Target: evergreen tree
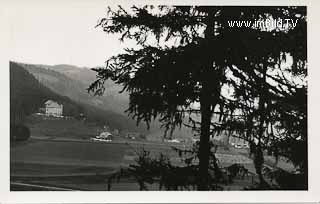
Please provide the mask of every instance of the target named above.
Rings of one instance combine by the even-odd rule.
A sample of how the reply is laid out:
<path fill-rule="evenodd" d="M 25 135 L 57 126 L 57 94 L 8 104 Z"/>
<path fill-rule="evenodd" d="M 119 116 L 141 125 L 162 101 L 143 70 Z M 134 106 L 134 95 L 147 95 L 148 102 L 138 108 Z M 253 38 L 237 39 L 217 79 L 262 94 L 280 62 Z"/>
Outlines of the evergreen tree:
<path fill-rule="evenodd" d="M 281 56 L 286 57 L 283 53 L 291 53 L 294 60 L 294 65 L 304 66 L 305 49 L 306 41 L 296 42 L 298 38 L 304 40 L 304 35 L 294 27 L 290 29 L 276 29 L 272 31 L 267 29 L 248 26 L 231 27 L 228 21 L 241 20 L 250 21 L 285 18 L 303 19 L 305 16 L 299 7 L 241 7 L 201 6 L 148 6 L 125 9 L 120 6 L 116 9 L 109 8 L 107 17 L 102 19 L 98 25 L 106 32 L 110 34 L 121 34 L 120 40 L 135 40 L 138 46 L 134 49 L 126 49 L 124 54 L 120 54 L 109 59 L 105 68 L 96 69 L 98 78 L 88 89 L 98 94 L 102 94 L 104 90 L 104 83 L 108 78 L 124 86 L 123 90 L 130 93 L 130 102 L 128 112 L 139 122 L 144 121 L 148 124 L 154 119 L 159 118 L 166 130 L 165 136 L 168 130 L 173 130 L 184 123 L 184 118 L 196 114 L 201 117 L 201 121 L 190 120 L 194 129 L 200 129 L 198 190 L 208 190 L 208 172 L 210 152 L 210 135 L 221 132 L 222 128 L 211 122 L 215 114 L 221 118 L 229 116 L 229 110 L 235 110 L 241 104 L 233 103 L 234 107 L 230 106 L 231 102 L 223 93 L 224 87 L 235 83 L 238 79 L 229 76 L 239 75 L 241 81 L 248 81 L 249 74 L 258 70 L 261 74 L 253 82 L 258 90 L 251 93 L 258 94 L 258 103 L 260 127 L 258 133 L 262 138 L 267 111 L 264 107 L 268 100 L 264 92 L 269 88 L 264 86 L 268 69 L 280 61 Z M 195 103 L 200 103 L 200 109 L 193 108 Z M 302 23 L 296 27 L 304 28 Z M 253 99 L 254 95 L 247 96 Z"/>
<path fill-rule="evenodd" d="M 307 85 L 305 80 L 307 72 L 306 43 L 306 11 L 305 7 L 290 7 L 285 9 L 282 19 L 296 19 L 298 23 L 295 27 L 279 28 L 260 32 L 259 37 L 254 46 L 250 46 L 237 56 L 239 63 L 232 67 L 232 77 L 238 80 L 228 80 L 234 91 L 234 99 L 224 101 L 224 109 L 229 109 L 230 115 L 224 115 L 229 118 L 224 124 L 220 124 L 220 129 L 227 129 L 231 131 L 236 131 L 240 137 L 250 142 L 257 174 L 259 175 L 261 188 L 267 187 L 262 175 L 263 159 L 263 151 L 267 150 L 275 155 L 277 160 L 279 155 L 288 157 L 292 162 L 297 159 L 287 156 L 292 153 L 286 148 L 293 149 L 290 144 L 285 141 L 293 139 L 297 142 L 296 138 L 299 138 L 302 148 L 296 149 L 296 158 L 302 159 L 304 164 L 304 170 L 306 167 L 306 141 L 307 137 L 306 130 L 306 102 L 306 89 Z M 280 147 L 283 142 L 287 144 Z M 288 64 L 291 58 L 292 64 Z"/>

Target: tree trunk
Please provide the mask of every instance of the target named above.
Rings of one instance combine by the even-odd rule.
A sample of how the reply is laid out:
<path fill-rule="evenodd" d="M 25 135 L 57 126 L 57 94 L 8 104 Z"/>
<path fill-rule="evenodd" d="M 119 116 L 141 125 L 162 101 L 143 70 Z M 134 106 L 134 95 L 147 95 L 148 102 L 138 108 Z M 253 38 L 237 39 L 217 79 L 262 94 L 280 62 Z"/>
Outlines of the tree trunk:
<path fill-rule="evenodd" d="M 262 169 L 264 161 L 263 152 L 263 151 L 260 144 L 259 144 L 255 147 L 254 158 L 254 164 L 256 171 L 257 174 L 259 179 L 259 185 L 261 189 L 265 189 L 269 186 L 268 185 L 263 176 Z"/>
<path fill-rule="evenodd" d="M 257 172 L 259 179 L 261 189 L 265 189 L 268 185 L 264 178 L 263 179 L 262 169 L 264 161 L 263 151 L 261 143 L 261 141 L 265 132 L 264 125 L 264 124 L 266 120 L 266 110 L 265 106 L 266 102 L 266 95 L 265 95 L 267 90 L 265 90 L 266 76 L 267 68 L 263 66 L 263 75 L 261 81 L 260 91 L 259 106 L 258 108 L 260 121 L 259 122 L 259 127 L 258 134 L 259 138 L 258 139 L 258 143 L 255 149 L 254 162 L 256 170 L 256 174 Z"/>
<path fill-rule="evenodd" d="M 210 133 L 211 113 L 211 109 L 210 105 L 211 104 L 204 100 L 201 103 L 201 108 L 200 106 L 201 112 L 201 133 L 200 137 L 199 158 L 199 179 L 198 190 L 208 190 L 208 171 L 209 165 L 210 147 L 209 143 L 210 139 Z"/>
<path fill-rule="evenodd" d="M 207 26 L 204 32 L 204 39 L 202 46 L 203 50 L 204 62 L 204 69 L 202 75 L 202 88 L 200 96 L 201 127 L 200 141 L 199 154 L 199 169 L 198 190 L 209 190 L 209 176 L 208 169 L 209 171 L 210 149 L 210 130 L 212 111 L 212 106 L 214 109 L 213 97 L 212 97 L 214 90 L 218 93 L 220 93 L 220 88 L 217 79 L 213 79 L 213 77 L 218 77 L 211 75 L 210 69 L 213 69 L 213 57 L 211 53 L 211 49 L 210 45 L 215 35 L 215 31 L 214 16 L 216 11 L 215 8 L 211 8 L 206 12 L 208 12 L 208 16 L 206 20 Z M 212 85 L 212 81 L 216 81 L 217 86 Z"/>

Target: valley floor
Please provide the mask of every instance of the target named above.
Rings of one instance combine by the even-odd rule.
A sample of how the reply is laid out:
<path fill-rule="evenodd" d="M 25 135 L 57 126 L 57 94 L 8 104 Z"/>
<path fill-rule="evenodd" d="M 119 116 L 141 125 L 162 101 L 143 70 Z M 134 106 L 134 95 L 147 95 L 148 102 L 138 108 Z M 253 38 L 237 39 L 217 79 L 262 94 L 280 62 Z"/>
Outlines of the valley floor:
<path fill-rule="evenodd" d="M 133 163 L 136 157 L 136 152 L 143 148 L 150 151 L 154 155 L 161 153 L 166 153 L 173 163 L 179 163 L 180 159 L 168 144 L 156 142 L 128 141 L 116 141 L 108 143 L 77 139 L 71 139 L 31 137 L 28 141 L 22 142 L 11 146 L 10 155 L 11 166 L 10 170 L 11 182 L 17 182 L 37 184 L 43 184 L 85 190 L 106 190 L 106 178 L 121 167 L 125 167 Z M 235 163 L 244 164 L 250 171 L 254 172 L 254 168 L 251 159 L 234 151 L 226 151 L 220 148 L 216 155 L 223 167 Z M 113 186 L 112 190 L 138 190 L 138 185 L 133 181 L 127 179 Z M 241 186 L 234 185 L 225 189 L 243 188 L 244 181 L 241 181 Z M 250 184 L 253 178 L 248 178 L 245 184 Z M 175 144 L 180 148 L 187 148 L 180 144 Z M 159 186 L 155 185 L 150 188 L 156 190 Z"/>

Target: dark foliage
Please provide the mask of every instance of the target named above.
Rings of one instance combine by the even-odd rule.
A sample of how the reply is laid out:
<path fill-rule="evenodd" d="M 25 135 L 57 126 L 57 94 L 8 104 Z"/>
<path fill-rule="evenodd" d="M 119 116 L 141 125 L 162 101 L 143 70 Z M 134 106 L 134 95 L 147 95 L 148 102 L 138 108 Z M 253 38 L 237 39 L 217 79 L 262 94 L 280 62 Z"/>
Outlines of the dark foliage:
<path fill-rule="evenodd" d="M 20 125 L 10 125 L 10 140 L 13 141 L 23 141 L 27 140 L 30 136 L 30 129 L 27 127 L 23 125 L 19 124 Z"/>
<path fill-rule="evenodd" d="M 207 177 L 210 164 L 210 149 L 209 138 L 224 131 L 235 132 L 242 138 L 250 142 L 256 171 L 259 176 L 261 187 L 268 188 L 268 183 L 263 179 L 262 170 L 264 160 L 263 151 L 268 148 L 275 147 L 276 141 L 292 136 L 306 138 L 298 129 L 306 130 L 306 111 L 301 107 L 306 107 L 305 98 L 301 99 L 304 91 L 299 91 L 299 86 L 287 77 L 284 73 L 304 79 L 307 72 L 306 33 L 307 29 L 306 16 L 306 7 L 245 7 L 195 6 L 150 6 L 138 7 L 134 6 L 126 10 L 121 7 L 117 9 L 109 9 L 107 17 L 102 19 L 97 26 L 101 27 L 106 33 L 121 34 L 120 40 L 132 39 L 137 42 L 138 49 L 126 49 L 124 54 L 117 55 L 108 60 L 105 68 L 94 69 L 97 73 L 97 79 L 88 89 L 98 95 L 104 92 L 104 84 L 106 80 L 110 79 L 124 86 L 123 90 L 130 93 L 130 102 L 128 111 L 138 122 L 144 121 L 148 124 L 153 120 L 159 118 L 165 128 L 166 132 L 182 125 L 186 116 L 190 118 L 188 126 L 200 134 L 199 163 L 198 191 L 208 189 L 209 183 Z M 297 27 L 291 26 L 284 28 L 267 29 L 248 27 L 232 27 L 228 26 L 227 20 L 245 20 L 250 21 L 271 19 L 282 19 L 289 18 L 297 20 Z M 290 68 L 282 71 L 281 64 L 291 58 L 293 62 Z M 232 91 L 231 98 L 223 93 L 223 87 L 227 87 Z M 196 102 L 200 104 L 200 109 L 196 109 L 191 106 Z M 298 114 L 303 117 L 298 122 L 293 119 Z M 292 100 L 298 92 L 300 101 Z M 213 115 L 220 119 L 212 122 Z M 274 134 L 274 129 L 278 130 L 278 135 Z M 282 152 L 287 150 L 280 151 L 276 148 L 275 152 Z"/>
<path fill-rule="evenodd" d="M 150 152 L 143 149 L 140 151 L 136 152 L 137 156 L 136 163 L 131 165 L 127 168 L 122 168 L 117 172 L 108 178 L 108 190 L 112 190 L 112 184 L 119 182 L 123 179 L 133 178 L 135 182 L 139 183 L 140 190 L 149 190 L 148 186 L 153 185 L 157 185 L 159 190 L 196 190 L 199 182 L 199 164 L 198 160 L 199 148 L 199 144 L 195 144 L 190 150 L 182 150 L 178 148 L 173 148 L 181 159 L 181 165 L 172 164 L 168 156 L 162 153 L 157 156 L 152 156 Z M 243 165 L 235 164 L 229 166 L 225 168 L 220 167 L 217 163 L 217 160 L 214 155 L 214 151 L 213 150 L 210 160 L 209 172 L 206 178 L 210 184 L 208 190 L 223 190 L 223 185 L 231 184 L 236 177 L 239 179 L 244 179 L 247 174 L 248 176 L 248 170 Z"/>

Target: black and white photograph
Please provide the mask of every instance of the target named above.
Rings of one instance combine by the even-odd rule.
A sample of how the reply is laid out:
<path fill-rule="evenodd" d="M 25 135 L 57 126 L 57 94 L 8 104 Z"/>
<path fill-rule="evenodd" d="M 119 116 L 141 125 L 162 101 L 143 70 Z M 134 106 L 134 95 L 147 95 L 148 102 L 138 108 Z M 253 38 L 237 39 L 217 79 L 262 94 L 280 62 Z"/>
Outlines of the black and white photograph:
<path fill-rule="evenodd" d="M 290 193 L 294 194 L 315 192 L 315 165 L 316 127 L 310 128 L 310 123 L 316 124 L 316 112 L 310 110 L 310 92 L 310 77 L 315 65 L 309 62 L 310 21 L 315 22 L 309 15 L 311 8 L 307 3 L 255 4 L 226 3 L 222 2 L 203 4 L 192 1 L 182 3 L 151 1 L 132 2 L 126 1 L 69 1 L 45 2 L 33 0 L 26 2 L 7 4 L 9 9 L 3 9 L 3 16 L 7 23 L 8 50 L 7 72 L 2 74 L 8 83 L 9 106 L 7 110 L 9 118 L 3 121 L 8 128 L 8 134 L 2 134 L 9 142 L 3 144 L 8 150 L 8 174 L 6 178 L 8 193 L 26 193 L 66 191 L 95 192 L 122 192 L 124 197 L 131 192 L 204 192 L 212 194 L 226 192 L 241 194 L 253 193 Z"/>
<path fill-rule="evenodd" d="M 101 4 L 99 8 L 84 10 L 74 7 L 53 7 L 39 8 L 34 5 L 18 9 L 17 15 L 22 15 L 22 22 L 11 25 L 14 42 L 14 55 L 9 63 L 10 79 L 10 191 L 149 191 L 177 191 L 308 190 L 308 149 L 307 112 L 308 74 L 307 57 L 307 6 L 263 6 L 141 5 L 113 5 Z M 98 9 L 102 14 L 97 14 L 94 9 Z"/>

